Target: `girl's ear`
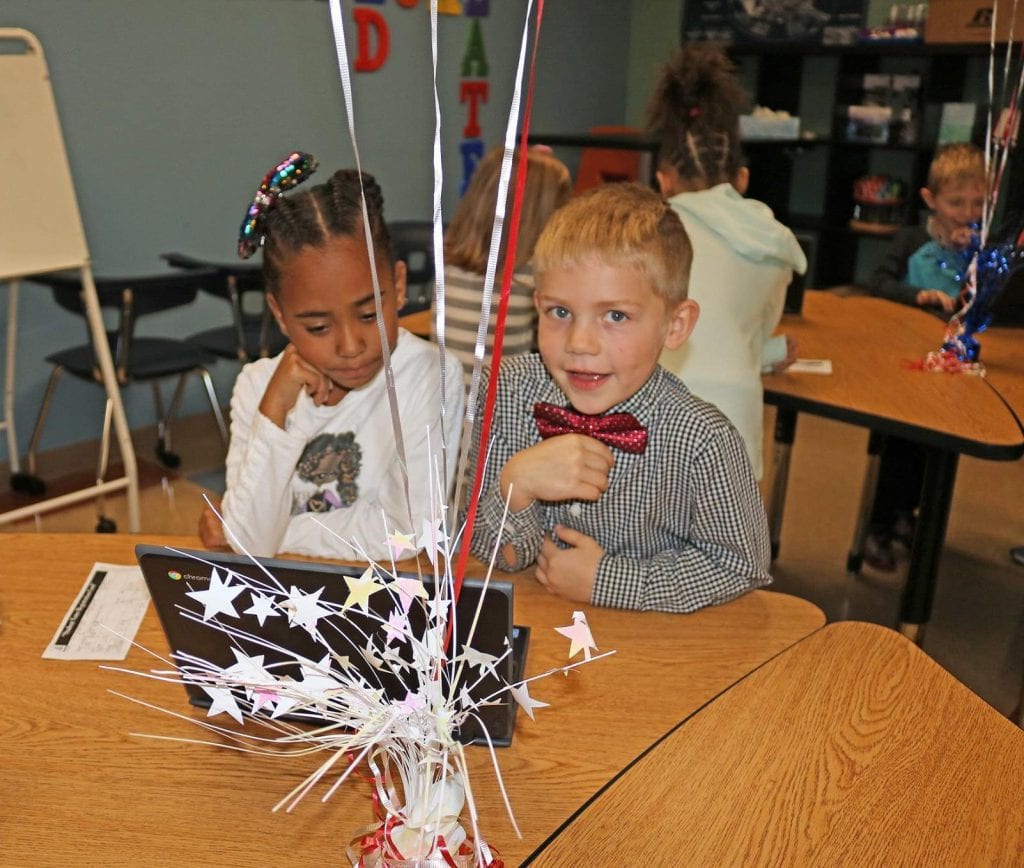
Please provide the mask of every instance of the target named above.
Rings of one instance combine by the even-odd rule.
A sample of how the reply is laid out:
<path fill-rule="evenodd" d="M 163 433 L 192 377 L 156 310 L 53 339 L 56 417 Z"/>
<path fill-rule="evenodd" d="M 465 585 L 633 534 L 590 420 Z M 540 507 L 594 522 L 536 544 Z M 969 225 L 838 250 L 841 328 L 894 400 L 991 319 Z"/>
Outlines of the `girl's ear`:
<path fill-rule="evenodd" d="M 283 335 L 289 337 L 280 306 L 275 296 L 270 292 L 265 293 L 266 302 L 272 313 Z"/>
<path fill-rule="evenodd" d="M 686 299 L 675 306 L 669 313 L 667 330 L 663 345 L 665 349 L 674 350 L 681 346 L 690 335 L 699 317 L 700 310 L 697 301 L 690 299 Z"/>
<path fill-rule="evenodd" d="M 681 191 L 681 184 L 678 169 L 664 162 L 656 172 L 656 177 L 660 193 L 664 198 L 669 198 Z"/>
<path fill-rule="evenodd" d="M 402 260 L 397 260 L 394 264 L 392 273 L 396 299 L 396 311 L 401 309 L 405 305 L 407 290 L 407 264 Z"/>

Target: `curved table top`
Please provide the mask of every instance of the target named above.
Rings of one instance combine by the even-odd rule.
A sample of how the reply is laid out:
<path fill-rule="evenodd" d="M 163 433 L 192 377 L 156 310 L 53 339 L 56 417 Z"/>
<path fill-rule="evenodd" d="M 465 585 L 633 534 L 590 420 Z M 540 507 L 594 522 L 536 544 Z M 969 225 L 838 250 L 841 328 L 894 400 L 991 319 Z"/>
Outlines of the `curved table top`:
<path fill-rule="evenodd" d="M 1024 767 L 1024 734 L 902 636 L 876 625 L 842 621 L 816 632 L 765 665 L 685 722 L 597 797 L 529 865 L 577 866 L 583 853 L 602 853 L 601 864 L 799 865 L 938 864 L 947 865 L 1018 864 L 1024 849 L 1024 818 L 1020 797 L 1020 769 Z"/>
<path fill-rule="evenodd" d="M 799 340 L 799 356 L 832 360 L 831 376 L 785 372 L 764 377 L 765 398 L 767 402 L 904 437 L 928 445 L 987 459 L 1014 460 L 1024 454 L 1024 431 L 997 391 L 999 380 L 966 375 L 930 373 L 911 369 L 908 365 L 941 345 L 943 322 L 922 310 L 880 299 L 862 296 L 842 297 L 826 292 L 806 292 L 801 315 L 785 315 L 779 329 Z M 1021 370 L 1024 358 L 1018 353 L 1015 360 L 1008 356 L 1000 362 L 1008 371 Z M 1002 330 L 994 329 L 982 336 L 982 359 L 986 361 L 986 345 Z"/>
<path fill-rule="evenodd" d="M 182 687 L 100 669 L 96 662 L 42 660 L 41 656 L 94 562 L 134 563 L 134 545 L 140 542 L 198 548 L 197 538 L 117 535 L 5 534 L 0 572 L 0 677 L 9 690 L 0 715 L 0 737 L 7 744 L 0 774 L 0 829 L 5 859 L 20 865 L 54 861 L 120 864 L 130 852 L 132 865 L 239 864 L 254 858 L 275 862 L 298 852 L 306 864 L 342 864 L 349 837 L 373 819 L 366 784 L 350 779 L 328 803 L 320 803 L 321 787 L 288 815 L 271 814 L 271 807 L 311 771 L 315 760 L 248 755 L 206 746 L 132 737 L 133 732 L 192 738 L 207 736 L 190 721 L 204 715 L 187 705 Z M 516 622 L 532 627 L 527 675 L 566 663 L 566 640 L 552 628 L 569 624 L 573 608 L 585 608 L 599 649 L 618 652 L 566 677 L 558 675 L 531 684 L 531 696 L 551 704 L 537 711 L 535 722 L 519 713 L 513 746 L 497 751 L 502 773 L 524 838 L 518 841 L 508 821 L 485 749 L 468 748 L 474 794 L 484 835 L 510 865 L 519 864 L 599 789 L 666 732 L 768 660 L 822 626 L 825 616 L 809 602 L 763 590 L 691 615 L 633 612 L 578 606 L 549 595 L 527 574 L 516 574 Z M 151 610 L 137 634 L 141 646 L 165 654 L 168 646 Z M 161 666 L 137 647 L 132 649 L 124 666 L 144 670 Z M 109 691 L 119 691 L 183 715 L 178 719 L 124 700 Z"/>

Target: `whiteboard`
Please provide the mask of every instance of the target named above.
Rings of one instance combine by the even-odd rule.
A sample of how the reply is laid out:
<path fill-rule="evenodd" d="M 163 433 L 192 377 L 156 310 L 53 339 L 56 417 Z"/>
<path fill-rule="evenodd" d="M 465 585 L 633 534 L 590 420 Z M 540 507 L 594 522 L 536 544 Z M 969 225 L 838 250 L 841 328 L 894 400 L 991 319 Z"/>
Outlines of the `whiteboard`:
<path fill-rule="evenodd" d="M 0 27 L 0 164 L 3 168 L 3 177 L 0 181 L 0 281 L 67 268 L 79 268 L 88 264 L 88 250 L 42 47 L 36 37 L 25 29 Z"/>

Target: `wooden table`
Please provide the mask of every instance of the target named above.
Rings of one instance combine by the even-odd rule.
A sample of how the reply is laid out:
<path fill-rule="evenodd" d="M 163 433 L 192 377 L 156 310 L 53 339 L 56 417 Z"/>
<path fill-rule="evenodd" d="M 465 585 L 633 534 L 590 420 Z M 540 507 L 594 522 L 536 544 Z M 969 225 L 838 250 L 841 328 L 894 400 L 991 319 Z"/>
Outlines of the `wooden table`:
<path fill-rule="evenodd" d="M 300 854 L 304 864 L 342 864 L 350 835 L 372 819 L 365 784 L 350 782 L 325 805 L 319 789 L 289 816 L 271 814 L 271 807 L 313 768 L 310 761 L 253 756 L 207 747 L 131 737 L 136 732 L 196 738 L 205 735 L 194 725 L 139 706 L 108 693 L 113 689 L 198 719 L 203 713 L 188 707 L 181 687 L 99 669 L 97 662 L 51 661 L 40 657 L 94 562 L 131 563 L 136 542 L 197 547 L 196 538 L 13 534 L 0 537 L 0 679 L 7 697 L 0 712 L 0 837 L 3 863 L 21 866 L 60 863 L 158 865 L 282 863 Z M 667 731 L 759 666 L 824 624 L 823 614 L 810 603 L 785 595 L 757 590 L 733 602 L 686 616 L 586 608 L 599 648 L 619 652 L 568 677 L 556 676 L 531 685 L 531 695 L 552 705 L 538 710 L 535 723 L 520 713 L 513 747 L 499 750 L 501 767 L 524 838 L 517 840 L 506 818 L 484 749 L 469 748 L 473 784 L 485 834 L 510 866 L 519 864 L 593 794 Z M 528 575 L 517 575 L 516 622 L 532 626 L 528 674 L 567 662 L 567 641 L 552 628 L 571 623 L 572 604 L 549 595 Z M 151 610 L 137 639 L 146 648 L 166 654 L 167 644 Z M 133 648 L 125 665 L 140 670 L 154 665 L 142 651 Z"/>
<path fill-rule="evenodd" d="M 686 721 L 604 791 L 527 864 L 546 867 L 583 865 L 582 854 L 601 853 L 601 865 L 1009 865 L 1024 862 L 1024 815 L 1020 776 L 1024 765 L 1024 734 L 897 633 L 874 625 L 844 621 L 819 630 L 765 665 Z"/>
<path fill-rule="evenodd" d="M 876 454 L 882 435 L 896 435 L 920 444 L 927 455 L 920 510 L 900 618 L 903 631 L 916 638 L 929 618 L 960 453 L 993 460 L 1014 460 L 1024 454 L 1024 430 L 993 384 L 985 378 L 963 375 L 927 374 L 907 366 L 941 344 L 943 325 L 939 319 L 921 310 L 875 298 L 859 296 L 844 298 L 826 292 L 807 292 L 801 315 L 785 315 L 780 329 L 799 340 L 801 357 L 832 359 L 833 373 L 827 376 L 787 373 L 765 376 L 765 401 L 779 407 L 775 435 L 783 457 L 770 498 L 773 553 L 777 553 L 785 490 L 788 447 L 794 439 L 797 412 L 806 412 L 869 428 L 874 434 L 870 449 Z M 1006 372 L 1024 370 L 1024 355 L 1008 352 L 1003 363 Z M 850 558 L 850 570 L 859 569 L 859 556 Z M 998 330 L 983 335 L 984 345 Z"/>

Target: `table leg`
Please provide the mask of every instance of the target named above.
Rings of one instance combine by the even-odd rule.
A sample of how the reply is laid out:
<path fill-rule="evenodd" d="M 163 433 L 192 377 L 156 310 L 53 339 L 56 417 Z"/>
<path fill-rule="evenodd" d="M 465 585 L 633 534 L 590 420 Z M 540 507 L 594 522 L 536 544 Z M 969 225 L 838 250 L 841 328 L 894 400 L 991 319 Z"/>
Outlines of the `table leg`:
<path fill-rule="evenodd" d="M 774 432 L 775 449 L 773 482 L 769 497 L 768 516 L 772 562 L 777 558 L 780 546 L 781 529 L 788 482 L 789 467 L 792 447 L 794 441 L 797 418 L 797 411 L 778 406 Z"/>
<path fill-rule="evenodd" d="M 926 461 L 921 501 L 906 584 L 901 605 L 900 632 L 916 643 L 921 644 L 924 628 L 930 617 L 939 562 L 942 552 L 955 481 L 958 459 L 958 453 L 934 447 L 926 447 Z"/>
<path fill-rule="evenodd" d="M 847 560 L 847 573 L 859 574 L 863 561 L 863 553 L 878 482 L 880 459 L 880 454 L 885 442 L 885 437 L 872 429 L 870 433 L 867 450 L 868 454 L 868 464 L 865 474 L 854 534 Z"/>

